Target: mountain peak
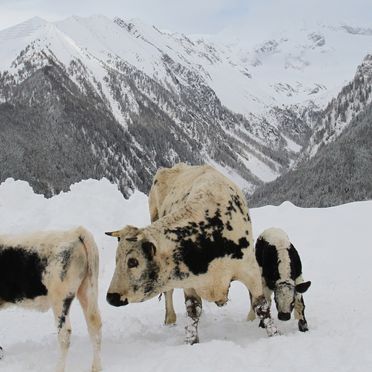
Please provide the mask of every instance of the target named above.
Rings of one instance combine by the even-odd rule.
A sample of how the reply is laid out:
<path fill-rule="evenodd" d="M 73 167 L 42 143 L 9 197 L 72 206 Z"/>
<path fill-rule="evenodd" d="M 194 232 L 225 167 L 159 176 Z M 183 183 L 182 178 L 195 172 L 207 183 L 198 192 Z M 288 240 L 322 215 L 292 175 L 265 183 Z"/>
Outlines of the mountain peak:
<path fill-rule="evenodd" d="M 49 22 L 37 16 L 35 16 L 23 22 L 0 31 L 0 41 L 3 40 L 16 39 L 26 37 L 30 35 L 41 28 L 46 26 Z"/>

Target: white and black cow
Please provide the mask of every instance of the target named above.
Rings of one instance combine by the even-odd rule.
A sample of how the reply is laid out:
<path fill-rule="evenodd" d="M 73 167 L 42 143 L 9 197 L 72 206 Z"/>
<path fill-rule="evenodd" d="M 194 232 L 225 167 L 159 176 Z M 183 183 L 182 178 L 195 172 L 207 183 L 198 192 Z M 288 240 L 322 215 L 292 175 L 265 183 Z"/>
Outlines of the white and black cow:
<path fill-rule="evenodd" d="M 282 230 L 278 228 L 268 228 L 258 238 L 255 246 L 256 258 L 261 269 L 262 275 L 264 293 L 267 300 L 271 303 L 271 298 L 273 291 L 279 319 L 285 321 L 291 319 L 291 314 L 294 308 L 295 319 L 298 319 L 298 329 L 303 332 L 309 330 L 305 316 L 305 306 L 302 294 L 310 287 L 311 281 L 304 282 L 302 275 L 302 264 L 298 252 L 291 243 L 286 233 Z M 252 320 L 256 317 L 252 307 L 248 318 Z"/>
<path fill-rule="evenodd" d="M 214 302 L 220 306 L 227 302 L 230 283 L 235 279 L 244 283 L 253 296 L 253 308 L 263 323 L 269 335 L 277 334 L 277 330 L 272 321 L 268 304 L 263 295 L 262 282 L 259 268 L 255 259 L 250 218 L 244 196 L 238 187 L 211 166 L 189 166 L 181 163 L 171 168 L 160 169 L 155 176 L 149 197 L 150 214 L 153 222 L 145 228 L 138 228 L 131 226 L 106 234 L 119 238 L 116 260 L 116 267 L 107 296 L 107 301 L 114 306 L 121 306 L 133 302 L 141 302 L 174 288 L 183 288 L 189 323 L 186 329 L 186 342 L 192 344 L 198 341 L 197 328 L 202 306 L 201 299 Z M 167 292 L 168 305 L 175 316 L 171 300 L 171 292 Z"/>
<path fill-rule="evenodd" d="M 79 300 L 84 313 L 94 351 L 92 371 L 101 371 L 100 353 L 101 335 L 101 320 L 97 302 L 98 292 L 98 273 L 99 259 L 97 246 L 91 234 L 82 227 L 66 231 L 50 231 L 19 235 L 0 235 L 0 309 L 12 304 L 41 311 L 53 310 L 58 331 L 58 337 L 61 353 L 57 366 L 57 371 L 64 371 L 66 358 L 70 342 L 71 327 L 69 317 L 70 305 L 76 296 Z"/>

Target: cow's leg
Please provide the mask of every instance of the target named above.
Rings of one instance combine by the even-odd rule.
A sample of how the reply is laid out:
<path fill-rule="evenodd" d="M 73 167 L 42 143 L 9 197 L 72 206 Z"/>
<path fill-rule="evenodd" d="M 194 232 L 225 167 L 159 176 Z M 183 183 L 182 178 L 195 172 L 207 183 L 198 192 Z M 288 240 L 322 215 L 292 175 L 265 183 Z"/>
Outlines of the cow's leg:
<path fill-rule="evenodd" d="M 266 299 L 263 293 L 262 287 L 261 276 L 258 267 L 256 272 L 252 267 L 252 273 L 243 272 L 237 279 L 243 283 L 247 288 L 252 297 L 251 302 L 253 310 L 260 320 L 260 324 L 266 329 L 268 336 L 271 336 L 279 334 L 278 330 L 273 321 L 271 317 L 270 310 L 270 303 Z"/>
<path fill-rule="evenodd" d="M 173 304 L 173 292 L 174 290 L 173 289 L 164 293 L 165 297 L 165 308 L 166 312 L 165 317 L 165 325 L 171 325 L 176 323 L 176 315 Z"/>
<path fill-rule="evenodd" d="M 59 372 L 63 372 L 65 369 L 66 358 L 67 354 L 70 344 L 71 328 L 69 316 L 69 312 L 72 301 L 74 299 L 74 295 L 70 294 L 61 299 L 54 299 L 52 302 L 52 306 L 55 318 L 57 328 L 58 332 L 58 340 L 60 348 L 60 357 L 57 366 L 56 370 Z"/>
<path fill-rule="evenodd" d="M 268 288 L 265 284 L 266 283 L 262 283 L 263 290 L 264 296 L 266 300 L 268 303 L 269 309 L 271 309 L 272 297 L 272 295 L 273 291 Z M 259 325 L 260 326 L 258 327 L 265 328 L 265 326 L 263 321 L 261 318 Z"/>
<path fill-rule="evenodd" d="M 248 290 L 249 291 L 250 301 L 250 310 L 248 314 L 247 319 L 248 321 L 252 321 L 256 319 L 256 315 L 254 310 L 253 307 L 252 295 L 250 291 Z"/>
<path fill-rule="evenodd" d="M 0 361 L 4 356 L 4 354 L 3 349 L 0 345 Z"/>
<path fill-rule="evenodd" d="M 298 327 L 301 332 L 305 332 L 308 331 L 308 325 L 305 316 L 305 306 L 302 294 L 297 294 L 295 298 L 295 304 L 294 313 L 295 317 L 298 321 Z"/>
<path fill-rule="evenodd" d="M 184 292 L 185 298 L 185 302 L 187 313 L 187 324 L 185 328 L 186 333 L 185 340 L 186 343 L 191 345 L 199 342 L 198 331 L 198 326 L 199 320 L 202 310 L 202 301 L 200 297 L 199 297 L 194 289 L 185 289 Z"/>
<path fill-rule="evenodd" d="M 79 289 L 77 295 L 80 303 L 83 310 L 89 334 L 93 348 L 93 353 L 92 372 L 102 371 L 100 355 L 101 347 L 101 329 L 102 325 L 99 308 L 98 307 L 97 293 L 97 289 L 88 282 L 87 278 L 82 284 Z"/>

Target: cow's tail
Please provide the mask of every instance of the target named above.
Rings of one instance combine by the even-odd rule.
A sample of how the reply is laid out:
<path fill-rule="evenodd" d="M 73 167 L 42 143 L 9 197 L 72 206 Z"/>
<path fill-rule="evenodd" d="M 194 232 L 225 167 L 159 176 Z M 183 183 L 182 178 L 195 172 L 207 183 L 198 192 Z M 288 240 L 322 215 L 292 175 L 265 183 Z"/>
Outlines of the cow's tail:
<path fill-rule="evenodd" d="M 100 353 L 101 343 L 101 328 L 102 324 L 98 304 L 98 286 L 99 264 L 99 254 L 98 249 L 92 234 L 83 227 L 79 227 L 78 230 L 79 238 L 85 249 L 87 260 L 87 273 L 81 284 L 77 294 L 78 298 L 83 309 L 87 325 L 93 348 L 94 355 L 93 360 L 92 371 L 100 371 L 101 369 Z"/>
<path fill-rule="evenodd" d="M 94 290 L 98 293 L 98 286 L 99 264 L 99 255 L 98 248 L 92 234 L 88 230 L 83 227 L 78 228 L 79 239 L 83 245 L 85 250 L 87 261 L 87 271 L 85 279 L 89 285 Z"/>

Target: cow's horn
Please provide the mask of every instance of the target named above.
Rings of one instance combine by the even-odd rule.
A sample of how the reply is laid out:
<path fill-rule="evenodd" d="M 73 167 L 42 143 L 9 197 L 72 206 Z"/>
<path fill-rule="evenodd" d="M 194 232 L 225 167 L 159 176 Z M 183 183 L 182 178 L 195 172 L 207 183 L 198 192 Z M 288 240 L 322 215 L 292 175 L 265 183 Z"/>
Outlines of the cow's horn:
<path fill-rule="evenodd" d="M 120 237 L 120 230 L 116 230 L 118 231 L 106 232 L 105 233 L 106 235 L 114 237 Z"/>

